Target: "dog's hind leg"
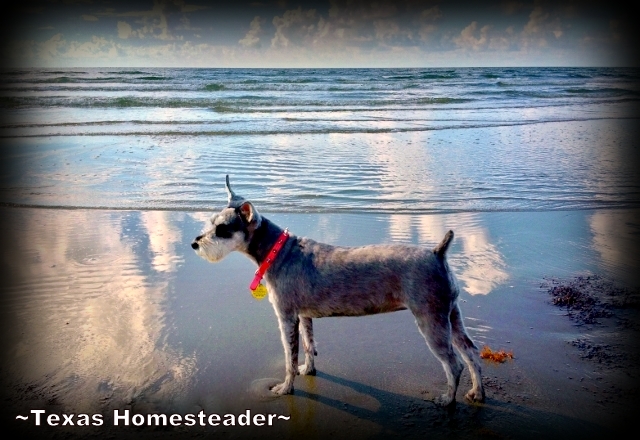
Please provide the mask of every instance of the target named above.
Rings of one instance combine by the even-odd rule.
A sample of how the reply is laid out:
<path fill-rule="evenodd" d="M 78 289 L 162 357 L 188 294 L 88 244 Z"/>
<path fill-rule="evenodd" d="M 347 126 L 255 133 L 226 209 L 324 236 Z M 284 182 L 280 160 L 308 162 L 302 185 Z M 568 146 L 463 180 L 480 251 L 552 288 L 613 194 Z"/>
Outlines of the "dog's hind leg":
<path fill-rule="evenodd" d="M 434 399 L 435 404 L 442 406 L 447 406 L 455 401 L 455 396 L 463 366 L 453 348 L 451 341 L 451 326 L 449 320 L 449 316 L 436 313 L 424 313 L 413 311 L 416 318 L 416 322 L 422 335 L 425 339 L 427 344 L 435 356 L 442 363 L 447 379 L 447 392 Z"/>
<path fill-rule="evenodd" d="M 462 320 L 460 311 L 457 305 L 455 305 L 450 315 L 450 319 L 452 331 L 453 342 L 454 346 L 458 349 L 461 355 L 468 367 L 471 375 L 472 383 L 472 388 L 465 396 L 467 400 L 482 402 L 484 399 L 484 392 L 482 383 L 480 362 L 477 348 L 467 334 Z"/>
<path fill-rule="evenodd" d="M 305 364 L 300 366 L 299 367 L 299 375 L 316 375 L 316 370 L 314 364 L 314 356 L 317 355 L 313 333 L 312 319 L 307 317 L 300 317 L 300 328 L 302 336 L 303 347 L 305 355 Z"/>
<path fill-rule="evenodd" d="M 285 365 L 286 369 L 284 382 L 271 388 L 272 392 L 278 395 L 292 394 L 293 390 L 293 385 L 295 377 L 298 371 L 299 330 L 299 319 L 297 315 L 290 314 L 284 315 L 278 314 L 279 327 L 281 332 L 281 339 L 283 344 L 285 355 Z"/>

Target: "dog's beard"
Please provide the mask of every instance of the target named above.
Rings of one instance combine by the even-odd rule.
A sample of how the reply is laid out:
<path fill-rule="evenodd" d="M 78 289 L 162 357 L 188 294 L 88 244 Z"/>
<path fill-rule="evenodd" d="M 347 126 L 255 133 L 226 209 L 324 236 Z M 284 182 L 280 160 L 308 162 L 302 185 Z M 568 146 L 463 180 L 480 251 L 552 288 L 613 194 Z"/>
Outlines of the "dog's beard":
<path fill-rule="evenodd" d="M 215 237 L 211 238 L 206 234 L 199 242 L 199 246 L 196 252 L 199 256 L 213 263 L 218 262 L 221 260 L 234 250 L 238 250 L 243 241 L 242 233 L 236 231 L 230 239 L 220 239 Z"/>

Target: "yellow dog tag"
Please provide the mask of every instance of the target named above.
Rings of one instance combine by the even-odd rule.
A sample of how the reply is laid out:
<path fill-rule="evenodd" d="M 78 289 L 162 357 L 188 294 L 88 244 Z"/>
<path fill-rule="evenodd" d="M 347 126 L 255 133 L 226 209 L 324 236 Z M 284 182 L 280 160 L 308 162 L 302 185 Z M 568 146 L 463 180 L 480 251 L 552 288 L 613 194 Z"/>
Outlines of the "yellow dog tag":
<path fill-rule="evenodd" d="M 260 300 L 264 299 L 268 292 L 266 286 L 262 284 L 257 284 L 259 285 L 255 289 L 250 292 L 252 292 L 252 296 L 258 300 Z"/>

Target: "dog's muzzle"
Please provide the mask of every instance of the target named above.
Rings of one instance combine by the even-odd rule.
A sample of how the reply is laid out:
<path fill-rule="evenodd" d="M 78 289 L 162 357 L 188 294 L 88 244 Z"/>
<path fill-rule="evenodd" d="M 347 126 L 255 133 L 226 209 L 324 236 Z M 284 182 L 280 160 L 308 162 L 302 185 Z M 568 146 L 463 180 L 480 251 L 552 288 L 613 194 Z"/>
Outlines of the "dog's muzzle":
<path fill-rule="evenodd" d="M 202 234 L 201 236 L 196 237 L 194 241 L 191 244 L 192 249 L 197 250 L 199 248 L 199 244 L 198 241 L 202 238 Z"/>

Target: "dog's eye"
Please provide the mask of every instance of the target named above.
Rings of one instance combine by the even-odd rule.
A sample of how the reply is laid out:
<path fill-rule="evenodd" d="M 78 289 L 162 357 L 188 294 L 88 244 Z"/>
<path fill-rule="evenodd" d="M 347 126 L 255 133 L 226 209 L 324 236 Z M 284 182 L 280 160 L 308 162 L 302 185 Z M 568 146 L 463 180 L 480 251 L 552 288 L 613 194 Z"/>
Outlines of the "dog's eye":
<path fill-rule="evenodd" d="M 215 232 L 215 236 L 219 238 L 230 238 L 232 237 L 232 233 L 229 229 L 227 225 L 221 224 L 216 227 Z"/>

